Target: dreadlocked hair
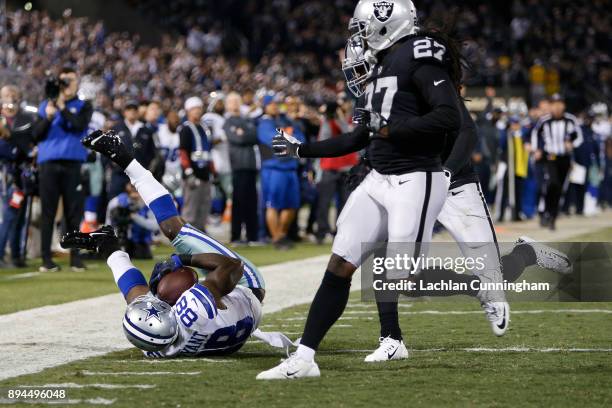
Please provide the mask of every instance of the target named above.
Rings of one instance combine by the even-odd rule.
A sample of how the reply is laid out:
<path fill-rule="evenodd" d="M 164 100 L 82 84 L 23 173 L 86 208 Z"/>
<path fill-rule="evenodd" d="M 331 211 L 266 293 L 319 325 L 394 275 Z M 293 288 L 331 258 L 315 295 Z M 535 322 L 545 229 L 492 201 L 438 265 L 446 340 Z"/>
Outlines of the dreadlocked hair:
<path fill-rule="evenodd" d="M 443 10 L 439 9 L 433 12 L 421 27 L 419 31 L 419 35 L 426 35 L 441 43 L 445 44 L 450 61 L 449 71 L 449 75 L 459 94 L 460 94 L 463 83 L 463 78 L 464 70 L 470 70 L 470 65 L 466 58 L 461 54 L 462 41 L 455 38 L 455 29 L 458 13 L 456 8 L 449 10 Z"/>

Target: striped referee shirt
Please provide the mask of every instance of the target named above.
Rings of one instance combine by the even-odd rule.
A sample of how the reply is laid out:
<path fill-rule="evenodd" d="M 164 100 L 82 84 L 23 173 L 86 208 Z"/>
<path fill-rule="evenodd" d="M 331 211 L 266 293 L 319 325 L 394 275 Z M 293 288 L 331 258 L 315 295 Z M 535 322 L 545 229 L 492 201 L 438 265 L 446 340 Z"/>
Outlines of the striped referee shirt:
<path fill-rule="evenodd" d="M 544 151 L 548 155 L 565 156 L 572 154 L 567 149 L 565 142 L 572 142 L 574 148 L 578 147 L 583 141 L 582 131 L 576 117 L 568 113 L 564 113 L 562 117 L 557 119 L 548 114 L 543 116 L 537 123 L 532 132 L 531 136 L 532 148 Z"/>

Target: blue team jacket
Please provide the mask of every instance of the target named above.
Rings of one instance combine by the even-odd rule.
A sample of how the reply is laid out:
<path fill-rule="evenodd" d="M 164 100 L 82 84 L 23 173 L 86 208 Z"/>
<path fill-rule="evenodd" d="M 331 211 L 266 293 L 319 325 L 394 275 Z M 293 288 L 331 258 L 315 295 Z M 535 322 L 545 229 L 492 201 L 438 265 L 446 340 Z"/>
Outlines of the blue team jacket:
<path fill-rule="evenodd" d="M 301 142 L 305 142 L 305 137 L 299 125 L 282 115 L 277 120 L 269 115 L 265 115 L 260 118 L 258 125 L 258 137 L 259 143 L 263 144 L 271 149 L 272 144 L 272 140 L 276 133 L 276 128 L 284 128 L 291 127 L 293 131 L 291 135 Z M 298 160 L 293 158 L 280 158 L 273 155 L 267 159 L 263 158 L 262 168 L 276 169 L 281 170 L 296 170 L 298 167 Z"/>
<path fill-rule="evenodd" d="M 64 119 L 60 112 L 57 112 L 50 124 L 47 137 L 38 144 L 38 150 L 37 163 L 41 164 L 48 161 L 57 160 L 71 160 L 81 162 L 85 162 L 88 153 L 81 143 L 81 139 L 87 134 L 87 127 L 82 130 L 78 130 L 74 129 L 71 123 Z M 81 111 L 85 105 L 85 101 L 78 98 L 74 98 L 66 102 L 66 109 L 73 113 L 77 113 Z M 38 112 L 39 117 L 46 118 L 45 110 L 49 100 L 45 100 L 40 104 Z"/>

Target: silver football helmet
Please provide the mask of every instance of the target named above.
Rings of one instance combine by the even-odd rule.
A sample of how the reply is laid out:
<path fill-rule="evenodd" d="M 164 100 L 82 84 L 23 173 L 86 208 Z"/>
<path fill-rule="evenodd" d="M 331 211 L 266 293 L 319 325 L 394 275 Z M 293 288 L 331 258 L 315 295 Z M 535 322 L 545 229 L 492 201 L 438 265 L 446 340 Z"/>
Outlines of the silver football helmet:
<path fill-rule="evenodd" d="M 133 345 L 142 350 L 147 351 L 160 351 L 174 341 L 178 335 L 178 323 L 170 305 L 149 293 L 149 294 L 138 297 L 127 306 L 123 321 L 123 329 L 127 338 Z"/>
<path fill-rule="evenodd" d="M 349 30 L 352 36 L 356 34 L 366 41 L 368 46 L 374 55 L 378 52 L 390 47 L 400 39 L 408 35 L 413 34 L 418 30 L 416 9 L 411 0 L 360 0 L 349 23 Z"/>
<path fill-rule="evenodd" d="M 376 59 L 366 47 L 363 39 L 358 36 L 352 36 L 347 42 L 345 49 L 345 56 L 342 63 L 342 68 L 346 81 L 347 86 L 351 93 L 356 97 L 360 97 L 365 92 L 365 85 L 368 79 L 372 75 L 373 68 L 376 63 Z"/>

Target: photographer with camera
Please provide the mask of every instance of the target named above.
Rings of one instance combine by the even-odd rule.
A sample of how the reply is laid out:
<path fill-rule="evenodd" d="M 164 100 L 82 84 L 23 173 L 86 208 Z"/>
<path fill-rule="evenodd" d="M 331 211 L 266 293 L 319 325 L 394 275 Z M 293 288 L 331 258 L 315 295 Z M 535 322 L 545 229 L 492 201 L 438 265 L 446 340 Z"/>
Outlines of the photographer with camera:
<path fill-rule="evenodd" d="M 80 142 L 86 134 L 93 110 L 90 103 L 77 97 L 79 81 L 74 69 L 66 67 L 61 70 L 59 77 L 48 79 L 45 89 L 48 98 L 40 104 L 39 111 L 40 119 L 34 130 L 34 135 L 38 145 L 37 163 L 39 167 L 40 192 L 42 214 L 41 219 L 41 234 L 42 272 L 59 270 L 59 266 L 53 262 L 51 255 L 51 243 L 55 218 L 60 197 L 62 198 L 65 222 L 67 231 L 77 230 L 83 213 L 84 200 L 81 179 L 81 164 L 86 161 L 87 151 Z M 70 265 L 74 272 L 85 268 L 76 250 L 71 250 Z"/>
<path fill-rule="evenodd" d="M 24 184 L 23 175 L 30 166 L 32 161 L 33 135 L 32 136 L 33 126 L 36 120 L 35 116 L 20 109 L 20 91 L 15 85 L 8 85 L 0 88 L 0 160 L 5 181 L 6 194 L 4 198 L 2 224 L 0 224 L 0 268 L 13 267 L 25 267 L 25 252 L 22 248 L 22 233 L 26 219 L 26 198 L 27 192 Z M 10 240 L 12 265 L 7 264 L 4 260 L 6 243 Z"/>
<path fill-rule="evenodd" d="M 153 234 L 159 231 L 159 227 L 155 218 L 134 187 L 128 182 L 125 188 L 124 192 L 113 198 L 109 203 L 107 209 L 106 224 L 114 227 L 121 246 L 129 254 L 132 259 L 152 259 L 153 257 L 150 247 Z"/>

